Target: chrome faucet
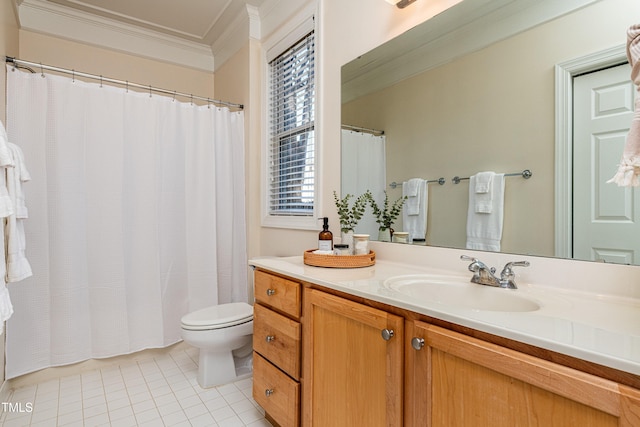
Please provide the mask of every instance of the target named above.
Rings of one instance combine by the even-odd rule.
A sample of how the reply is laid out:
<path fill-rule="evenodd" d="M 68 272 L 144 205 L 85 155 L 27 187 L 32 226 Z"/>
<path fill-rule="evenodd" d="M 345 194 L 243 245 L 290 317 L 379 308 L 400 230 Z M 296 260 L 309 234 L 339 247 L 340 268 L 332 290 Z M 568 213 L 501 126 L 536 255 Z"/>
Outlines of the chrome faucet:
<path fill-rule="evenodd" d="M 472 261 L 468 268 L 474 274 L 470 281 L 477 284 L 512 289 L 517 289 L 515 281 L 515 274 L 513 271 L 513 267 L 521 266 L 526 267 L 531 264 L 527 261 L 508 262 L 504 267 L 499 278 L 495 276 L 496 270 L 494 266 L 490 268 L 481 261 L 475 258 L 464 255 L 461 255 L 460 259 L 463 260 Z"/>

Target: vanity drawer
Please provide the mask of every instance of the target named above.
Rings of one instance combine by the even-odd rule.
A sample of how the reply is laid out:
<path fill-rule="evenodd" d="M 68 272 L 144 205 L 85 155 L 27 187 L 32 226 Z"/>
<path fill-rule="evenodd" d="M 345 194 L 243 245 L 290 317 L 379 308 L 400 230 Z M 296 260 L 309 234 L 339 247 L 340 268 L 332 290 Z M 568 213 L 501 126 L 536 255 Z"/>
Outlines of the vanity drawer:
<path fill-rule="evenodd" d="M 269 274 L 259 270 L 255 270 L 254 277 L 255 299 L 264 304 L 293 317 L 299 320 L 301 307 L 301 284 L 278 276 Z"/>
<path fill-rule="evenodd" d="M 267 359 L 296 380 L 299 380 L 300 374 L 300 347 L 301 327 L 299 323 L 264 307 L 259 304 L 254 304 L 254 327 L 253 344 L 254 350 L 258 352 Z"/>
<path fill-rule="evenodd" d="M 256 401 L 281 427 L 298 426 L 300 421 L 300 415 L 299 411 L 300 403 L 300 384 L 290 378 L 254 351 L 253 362 L 253 396 Z"/>

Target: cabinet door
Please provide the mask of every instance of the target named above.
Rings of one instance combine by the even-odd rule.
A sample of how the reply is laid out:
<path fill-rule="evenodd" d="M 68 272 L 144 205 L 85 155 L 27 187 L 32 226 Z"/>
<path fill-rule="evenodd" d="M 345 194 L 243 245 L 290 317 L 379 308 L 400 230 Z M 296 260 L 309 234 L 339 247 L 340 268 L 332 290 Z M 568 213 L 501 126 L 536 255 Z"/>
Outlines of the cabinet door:
<path fill-rule="evenodd" d="M 305 426 L 402 426 L 403 352 L 403 319 L 392 314 L 315 290 L 305 288 L 303 319 L 303 420 Z"/>
<path fill-rule="evenodd" d="M 421 322 L 407 325 L 408 343 L 412 337 L 417 338 L 407 352 L 407 426 L 458 426 L 483 425 L 495 427 L 530 426 L 583 426 L 640 426 L 640 391 L 560 365 Z M 413 345 L 419 348 L 423 339 L 425 345 L 419 350 L 414 350 Z"/>

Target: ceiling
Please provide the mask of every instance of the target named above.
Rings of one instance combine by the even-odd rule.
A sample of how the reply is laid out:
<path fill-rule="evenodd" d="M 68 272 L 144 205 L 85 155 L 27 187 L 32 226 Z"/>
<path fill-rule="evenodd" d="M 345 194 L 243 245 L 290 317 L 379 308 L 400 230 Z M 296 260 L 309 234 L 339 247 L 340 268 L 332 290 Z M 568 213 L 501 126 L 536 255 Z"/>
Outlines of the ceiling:
<path fill-rule="evenodd" d="M 279 0 L 13 0 L 16 2 L 20 26 L 24 29 L 157 59 L 166 60 L 201 69 L 214 70 L 216 65 L 231 55 L 240 42 L 232 39 L 242 38 L 245 43 L 251 31 L 252 22 L 259 21 L 262 14 L 268 13 Z"/>

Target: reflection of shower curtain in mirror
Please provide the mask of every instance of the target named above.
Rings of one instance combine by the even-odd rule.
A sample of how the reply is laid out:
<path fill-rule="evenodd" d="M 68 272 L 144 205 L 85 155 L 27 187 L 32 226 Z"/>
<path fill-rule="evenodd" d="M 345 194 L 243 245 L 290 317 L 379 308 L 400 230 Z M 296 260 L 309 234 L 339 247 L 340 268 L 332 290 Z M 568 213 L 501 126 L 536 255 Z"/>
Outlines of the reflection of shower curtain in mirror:
<path fill-rule="evenodd" d="M 376 136 L 371 134 L 346 130 L 342 130 L 342 148 L 341 157 L 342 161 L 341 186 L 341 195 L 352 194 L 356 197 L 370 190 L 379 205 L 384 202 L 384 193 L 386 182 L 386 173 L 385 136 Z M 365 215 L 360 221 L 356 229 L 356 233 L 363 233 L 370 234 L 372 239 L 378 239 L 378 228 L 369 206 Z"/>

